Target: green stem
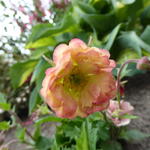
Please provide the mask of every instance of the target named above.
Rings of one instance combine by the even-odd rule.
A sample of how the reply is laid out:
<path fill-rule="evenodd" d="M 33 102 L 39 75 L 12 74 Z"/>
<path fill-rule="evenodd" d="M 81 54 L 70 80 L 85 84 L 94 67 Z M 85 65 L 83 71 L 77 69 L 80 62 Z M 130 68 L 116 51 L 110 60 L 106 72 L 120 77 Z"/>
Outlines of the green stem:
<path fill-rule="evenodd" d="M 120 90 L 120 86 L 121 74 L 125 66 L 130 63 L 137 63 L 138 61 L 138 59 L 131 59 L 127 61 L 123 64 L 122 65 L 120 68 L 120 69 L 117 76 L 117 98 L 119 105 L 120 103 L 120 97 L 121 99 Z"/>

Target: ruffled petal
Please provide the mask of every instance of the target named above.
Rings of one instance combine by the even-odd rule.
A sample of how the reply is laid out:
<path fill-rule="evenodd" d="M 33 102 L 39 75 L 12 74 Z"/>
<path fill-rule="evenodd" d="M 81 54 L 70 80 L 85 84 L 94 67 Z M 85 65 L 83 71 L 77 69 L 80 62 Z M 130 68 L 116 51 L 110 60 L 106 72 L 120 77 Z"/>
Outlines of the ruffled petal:
<path fill-rule="evenodd" d="M 82 49 L 83 50 L 87 48 L 86 44 L 81 40 L 76 38 L 72 39 L 69 43 L 69 47 L 73 48 L 74 49 L 80 49 L 81 50 Z"/>
<path fill-rule="evenodd" d="M 53 60 L 56 65 L 59 61 L 60 63 L 60 61 L 68 51 L 69 47 L 65 44 L 61 44 L 57 46 L 54 51 L 53 56 Z"/>

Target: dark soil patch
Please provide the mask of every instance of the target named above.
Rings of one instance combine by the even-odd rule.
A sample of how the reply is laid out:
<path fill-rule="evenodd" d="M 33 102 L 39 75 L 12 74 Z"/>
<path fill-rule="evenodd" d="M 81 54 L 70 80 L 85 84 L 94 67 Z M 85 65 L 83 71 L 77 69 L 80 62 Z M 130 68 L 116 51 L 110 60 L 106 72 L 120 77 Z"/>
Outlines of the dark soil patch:
<path fill-rule="evenodd" d="M 131 103 L 135 108 L 135 114 L 141 118 L 139 118 L 131 121 L 130 128 L 137 129 L 145 133 L 149 133 L 150 135 L 150 71 L 149 73 L 140 75 L 138 75 L 129 79 L 125 89 L 125 99 Z M 133 144 L 127 144 L 125 150 L 150 150 L 150 138 L 148 138 L 141 141 L 137 142 Z"/>

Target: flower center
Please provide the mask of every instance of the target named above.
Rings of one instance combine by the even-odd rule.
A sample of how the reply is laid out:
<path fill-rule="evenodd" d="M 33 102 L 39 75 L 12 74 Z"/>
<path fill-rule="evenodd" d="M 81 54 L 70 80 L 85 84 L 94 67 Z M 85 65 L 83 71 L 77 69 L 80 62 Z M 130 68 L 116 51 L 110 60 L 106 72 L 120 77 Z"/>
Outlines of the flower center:
<path fill-rule="evenodd" d="M 63 86 L 66 92 L 72 96 L 73 98 L 78 99 L 79 99 L 81 95 L 81 91 L 83 90 L 87 83 L 87 78 L 83 73 L 82 74 L 76 66 L 67 77 L 66 75 L 65 77 L 61 79 L 61 83 Z"/>

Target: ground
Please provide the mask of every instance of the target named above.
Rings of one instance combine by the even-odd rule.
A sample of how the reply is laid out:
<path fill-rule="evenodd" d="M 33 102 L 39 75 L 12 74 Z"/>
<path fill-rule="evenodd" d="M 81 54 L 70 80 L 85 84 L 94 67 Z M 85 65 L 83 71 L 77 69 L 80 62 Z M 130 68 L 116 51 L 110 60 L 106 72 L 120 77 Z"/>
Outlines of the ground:
<path fill-rule="evenodd" d="M 129 79 L 127 85 L 126 83 L 125 92 L 125 99 L 131 103 L 135 108 L 135 114 L 139 116 L 140 118 L 133 120 L 130 125 L 130 128 L 137 129 L 146 133 L 150 133 L 150 91 L 150 71 L 149 73 L 140 75 L 138 75 Z M 150 150 L 150 138 L 145 139 L 145 140 L 134 143 L 129 144 L 125 144 L 125 146 L 124 150 Z M 47 125 L 43 127 L 43 134 L 49 136 L 50 136 L 53 134 L 55 127 L 55 125 L 53 124 L 47 124 Z M 15 143 L 10 146 L 10 150 L 26 150 L 25 145 Z M 9 141 L 14 138 L 14 133 L 12 129 L 6 136 L 5 141 Z M 32 129 L 33 128 L 29 129 L 32 130 Z"/>

